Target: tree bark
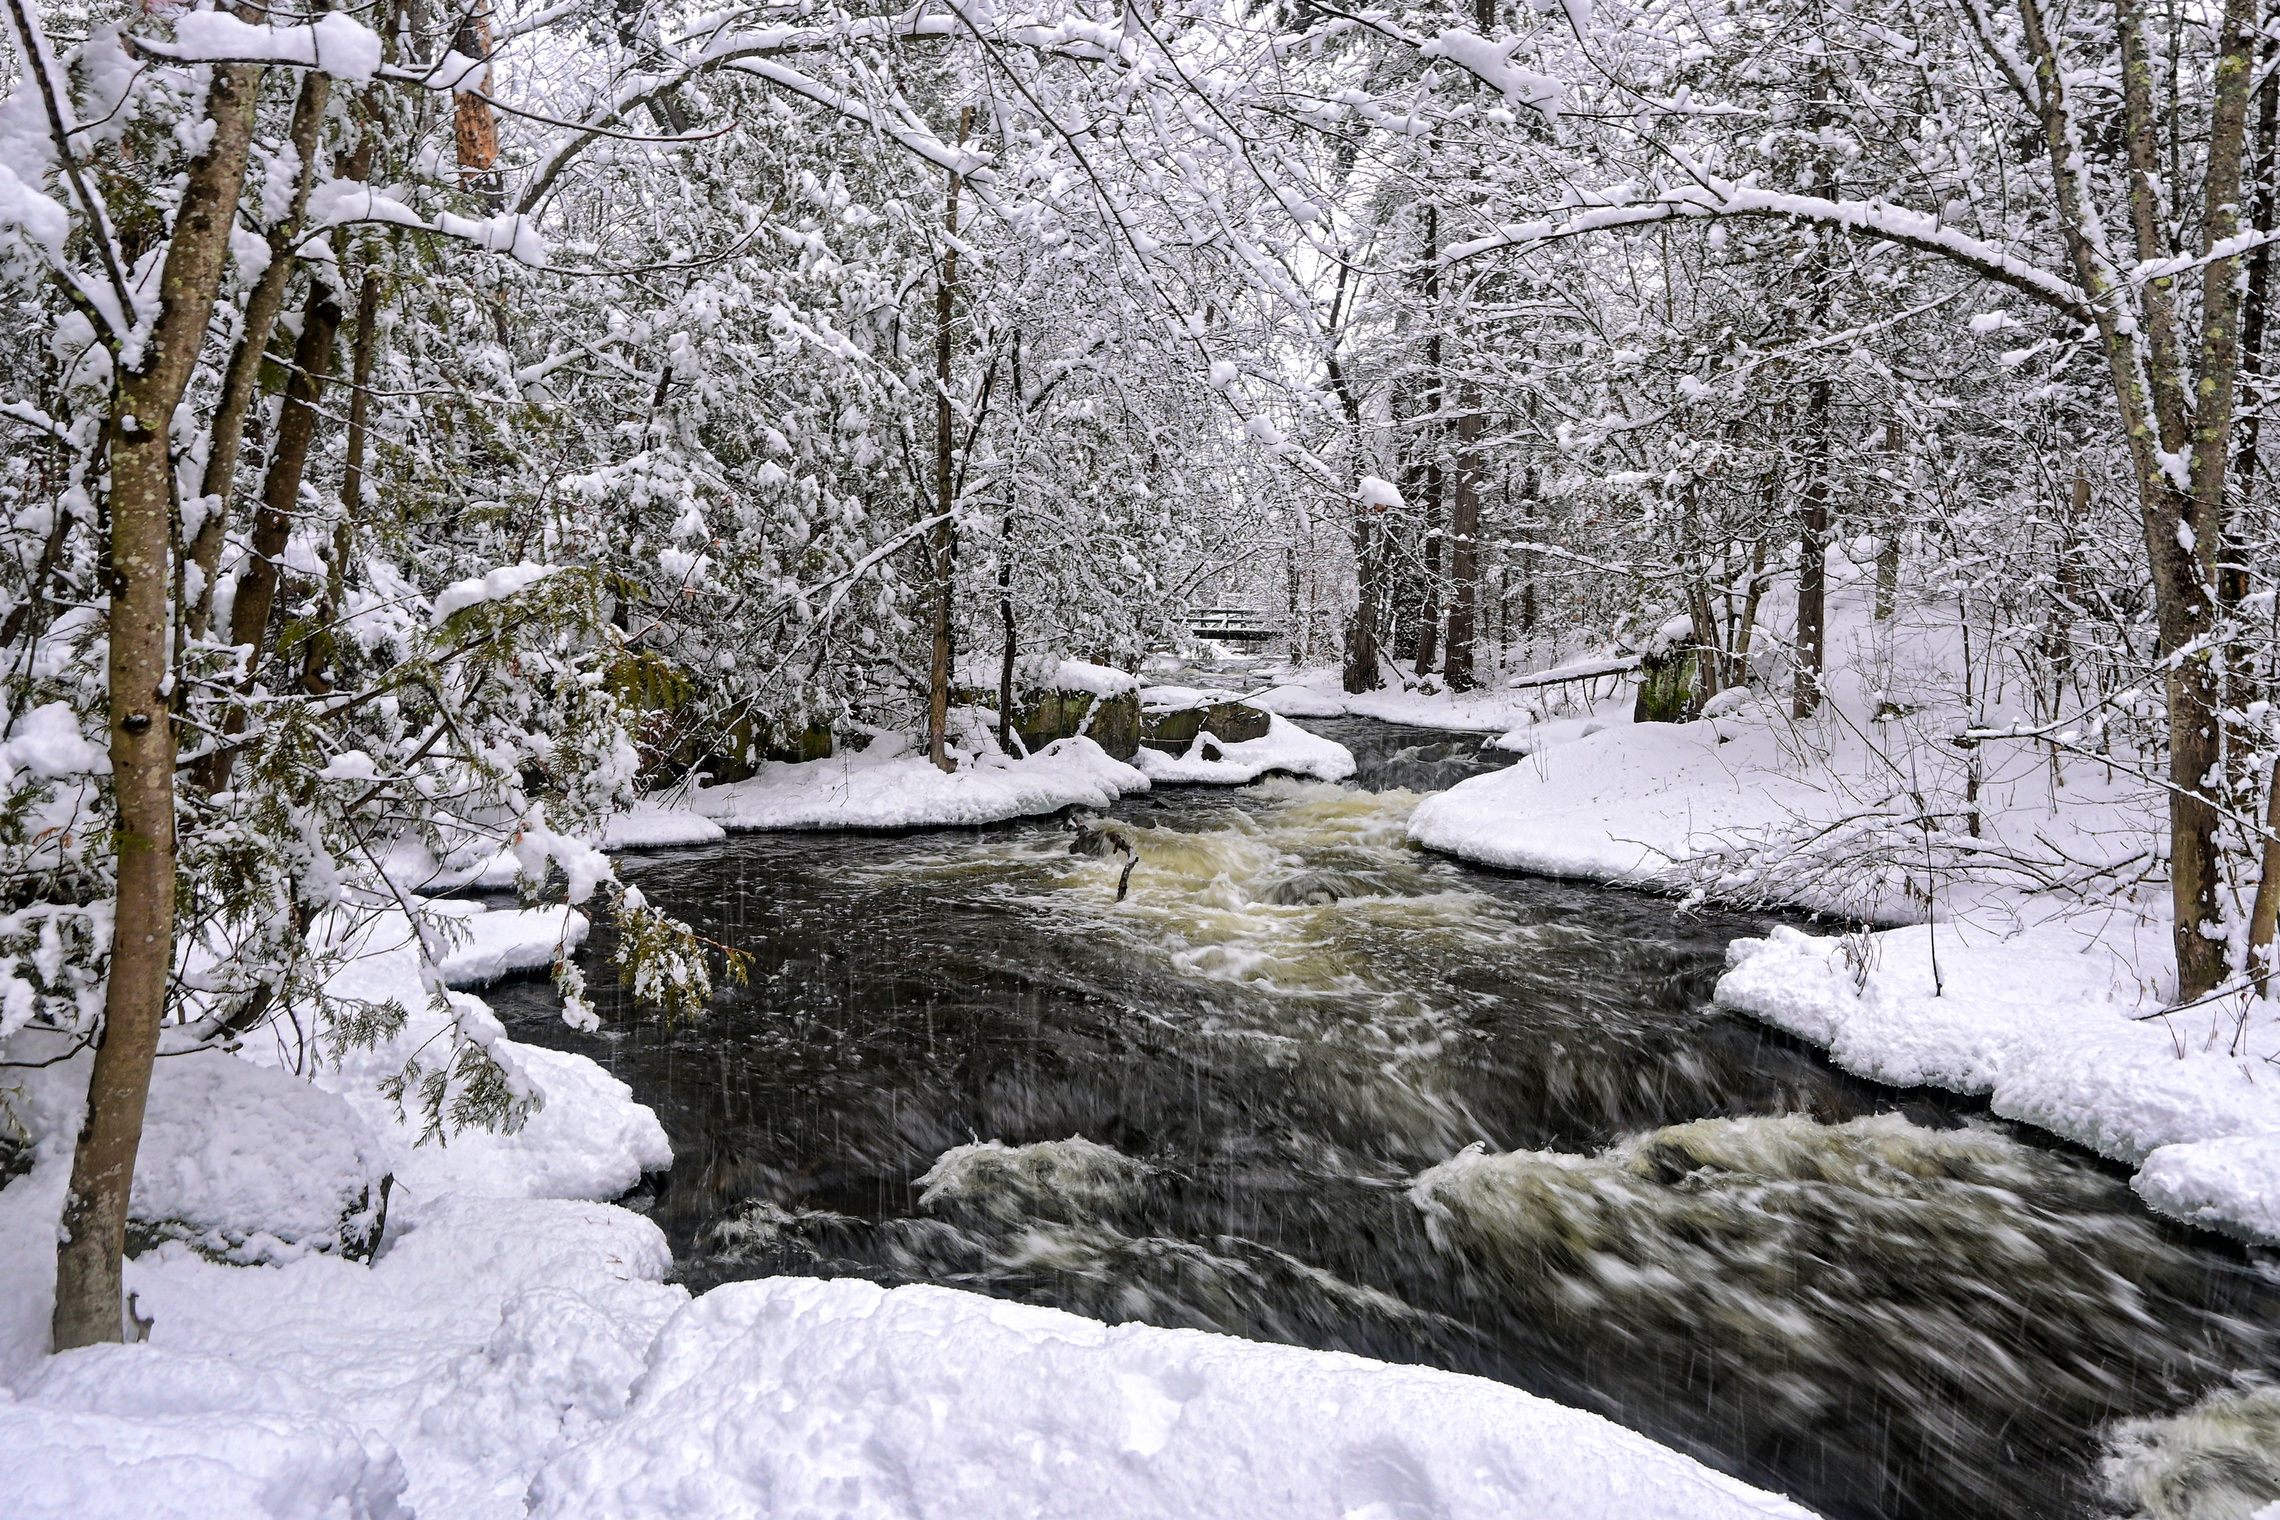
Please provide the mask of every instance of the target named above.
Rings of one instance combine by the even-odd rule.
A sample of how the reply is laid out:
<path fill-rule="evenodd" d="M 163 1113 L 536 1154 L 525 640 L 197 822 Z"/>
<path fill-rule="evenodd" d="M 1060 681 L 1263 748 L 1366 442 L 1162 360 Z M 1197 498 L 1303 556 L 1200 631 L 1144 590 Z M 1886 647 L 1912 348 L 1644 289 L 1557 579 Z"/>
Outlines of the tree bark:
<path fill-rule="evenodd" d="M 2213 576 L 2229 447 L 2238 353 L 2236 256 L 2210 257 L 2205 266 L 2201 373 L 2192 408 L 2175 328 L 2173 277 L 2147 280 L 2132 303 L 2091 236 L 2095 217 L 2062 67 L 2039 0 L 2020 0 L 2021 37 L 2034 68 L 2033 97 L 2052 169 L 2059 229 L 2072 271 L 2101 337 L 2138 493 L 2162 655 L 2168 722 L 2168 802 L 2173 945 L 2179 1000 L 2188 1002 L 2218 987 L 2226 973 L 2224 941 L 2207 931 L 2222 921 L 2217 799 L 2223 744 L 2218 717 L 2220 692 L 2207 642 L 2215 624 Z M 2202 254 L 2235 231 L 2256 0 L 2226 0 L 2208 139 Z M 2116 0 L 2133 229 L 2141 262 L 2169 255 L 2156 166 L 2161 119 L 2152 105 L 2153 68 L 2144 45 L 2139 0 Z M 2191 446 L 2189 487 L 2180 491 L 2166 464 Z"/>
<path fill-rule="evenodd" d="M 1440 303 L 1437 206 L 1426 206 L 1425 226 L 1427 271 L 1423 288 L 1432 324 L 1426 346 L 1426 422 L 1421 438 L 1423 449 L 1422 487 L 1424 532 L 1420 552 L 1422 578 L 1412 670 L 1420 678 L 1429 673 L 1435 661 L 1438 632 L 1443 525 L 1444 519 L 1443 412 L 1446 392 L 1442 371 L 1444 352 Z"/>
<path fill-rule="evenodd" d="M 953 656 L 953 602 L 956 538 L 952 515 L 955 495 L 953 413 L 950 396 L 954 348 L 953 322 L 957 277 L 958 204 L 961 180 L 954 171 L 948 177 L 944 226 L 946 235 L 936 306 L 936 512 L 939 520 L 931 536 L 930 555 L 933 580 L 932 635 L 928 712 L 928 754 L 934 766 L 947 773 L 955 768 L 947 750 L 947 724 Z M 958 143 L 963 147 L 972 124 L 972 107 L 961 109 Z"/>
<path fill-rule="evenodd" d="M 1342 685 L 1347 694 L 1356 694 L 1379 689 L 1382 682 L 1377 614 L 1381 599 L 1383 570 L 1383 508 L 1363 501 L 1357 491 L 1353 531 L 1357 568 L 1357 606 L 1346 633 Z"/>
<path fill-rule="evenodd" d="M 231 606 L 230 644 L 244 651 L 242 689 L 249 693 L 257 682 L 280 578 L 279 559 L 289 541 L 309 452 L 320 417 L 319 410 L 341 314 L 330 290 L 320 280 L 312 284 L 267 471 L 245 563 Z M 237 750 L 226 745 L 209 754 L 200 768 L 199 783 L 210 792 L 226 788 Z M 225 721 L 225 737 L 243 733 L 247 719 L 243 706 L 234 707 Z"/>
<path fill-rule="evenodd" d="M 1477 388 L 1468 381 L 1461 394 L 1464 410 L 1455 427 L 1458 443 L 1450 525 L 1450 593 L 1444 676 L 1447 686 L 1454 691 L 1471 690 L 1476 684 L 1474 665 L 1478 587 L 1477 545 L 1482 469 L 1478 443 L 1485 424 Z"/>
<path fill-rule="evenodd" d="M 490 76 L 491 28 L 488 0 L 478 0 L 455 35 L 451 50 L 482 64 L 454 97 L 454 141 L 462 188 L 479 196 L 494 213 L 504 208 L 504 184 L 498 170 L 499 143 L 495 119 L 488 101 L 478 92 L 487 90 Z"/>
<path fill-rule="evenodd" d="M 2258 997 L 2269 997 L 2276 924 L 2280 926 L 2280 761 L 2276 761 L 2268 777 L 2263 839 L 2260 851 L 2260 873 L 2249 921 L 2248 967 Z"/>
<path fill-rule="evenodd" d="M 1532 643 L 1530 653 L 1533 658 L 1533 641 L 1537 630 L 1538 610 L 1536 575 L 1536 551 L 1531 548 L 1520 551 L 1523 574 L 1521 616 L 1521 634 Z M 1541 532 L 1542 525 L 1537 494 L 1539 488 L 1536 468 L 1532 464 L 1526 471 L 1523 484 L 1526 515 L 1523 521 L 1523 529 L 1532 543 Z"/>
<path fill-rule="evenodd" d="M 1904 503 L 1900 498 L 1899 474 L 1903 467 L 1903 445 L 1901 423 L 1896 415 L 1887 419 L 1885 445 L 1893 476 L 1884 531 L 1879 538 L 1875 570 L 1875 595 L 1874 616 L 1878 622 L 1889 622 L 1896 614 L 1900 559 L 1900 530 L 1904 517 Z"/>
<path fill-rule="evenodd" d="M 1003 640 L 998 692 L 999 713 L 998 740 L 1000 749 L 1010 755 L 1012 750 L 1014 679 L 1017 649 L 1017 625 L 1010 593 L 1010 542 L 1001 543 L 998 583 L 999 605 Z"/>
<path fill-rule="evenodd" d="M 227 529 L 230 503 L 247 420 L 256 392 L 260 370 L 295 262 L 292 258 L 313 180 L 320 130 L 330 96 L 330 77 L 314 69 L 303 71 L 288 135 L 301 164 L 289 207 L 267 233 L 269 260 L 250 293 L 240 334 L 224 374 L 200 487 L 204 510 L 191 540 L 189 556 L 198 573 L 187 620 L 190 637 L 205 638 L 210 623 L 213 594 Z"/>
<path fill-rule="evenodd" d="M 1826 652 L 1826 555 L 1829 542 L 1829 484 L 1826 439 L 1830 386 L 1826 379 L 1813 382 L 1808 407 L 1808 445 L 1815 453 L 1801 496 L 1800 551 L 1796 624 L 1796 665 L 1792 715 L 1800 719 L 1810 717 L 1819 707 Z"/>
<path fill-rule="evenodd" d="M 351 387 L 339 515 L 334 532 L 325 593 L 316 631 L 307 642 L 301 684 L 313 695 L 327 694 L 333 686 L 324 676 L 325 665 L 338 648 L 333 629 L 345 604 L 347 568 L 354 541 L 354 526 L 362 509 L 365 454 L 368 446 L 371 374 L 375 358 L 376 332 L 381 284 L 378 273 L 367 267 L 360 284 L 356 315 L 356 335 L 352 350 Z"/>
<path fill-rule="evenodd" d="M 2080 539 L 2088 517 L 2090 489 L 2086 475 L 2078 472 L 2071 483 L 2067 508 L 2061 523 L 2061 536 L 2054 577 L 2053 603 L 2045 633 L 2043 654 L 2055 677 L 2053 717 L 2072 670 L 2072 632 L 2081 596 L 2082 547 Z"/>
<path fill-rule="evenodd" d="M 175 903 L 174 731 L 170 637 L 174 608 L 170 547 L 176 519 L 169 431 L 214 310 L 245 170 L 261 70 L 257 65 L 216 65 L 205 104 L 213 135 L 187 175 L 161 273 L 159 313 L 136 366 L 122 373 L 115 396 L 110 452 L 109 748 L 115 809 L 116 905 L 104 1014 L 59 1237 L 51 1342 L 60 1350 L 122 1339 L 122 1261 L 127 1210 L 155 1053 L 171 978 Z"/>

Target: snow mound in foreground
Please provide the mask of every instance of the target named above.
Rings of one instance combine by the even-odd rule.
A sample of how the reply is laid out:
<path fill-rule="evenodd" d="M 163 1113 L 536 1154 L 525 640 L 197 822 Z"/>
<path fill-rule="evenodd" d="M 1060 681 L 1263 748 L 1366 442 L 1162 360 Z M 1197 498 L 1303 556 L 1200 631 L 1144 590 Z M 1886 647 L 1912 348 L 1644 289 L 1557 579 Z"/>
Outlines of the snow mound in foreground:
<path fill-rule="evenodd" d="M 1347 747 L 1309 732 L 1279 715 L 1269 714 L 1269 733 L 1255 740 L 1228 743 L 1207 732 L 1200 734 L 1185 754 L 1175 756 L 1144 747 L 1135 755 L 1135 764 L 1152 782 L 1241 785 L 1273 771 L 1333 783 L 1351 778 L 1357 766 Z"/>
<path fill-rule="evenodd" d="M 1110 807 L 1125 793 L 1147 791 L 1149 782 L 1140 771 L 1111 757 L 1093 740 L 1080 736 L 1055 741 L 1024 760 L 992 754 L 962 757 L 959 770 L 944 774 L 922 754 L 908 754 L 890 740 L 876 741 L 870 749 L 810 762 L 765 764 L 749 779 L 694 790 L 689 809 L 731 830 L 968 826 L 1052 813 L 1071 806 Z"/>
<path fill-rule="evenodd" d="M 0 1444 L 10 1455 L 0 1470 L 0 1510 L 16 1520 L 85 1520 L 114 1515 L 149 1520 L 207 1520 L 219 1516 L 301 1520 L 410 1520 L 400 1501 L 407 1482 L 402 1462 L 389 1443 L 338 1418 L 274 1407 L 284 1389 L 222 1357 L 156 1357 L 137 1348 L 104 1345 L 52 1361 L 26 1390 L 29 1401 L 19 1403 L 0 1392 Z"/>
<path fill-rule="evenodd" d="M 1718 1520 L 1808 1513 L 1603 1420 L 1483 1379 L 1138 1323 L 1112 1327 L 1059 1312 L 922 1285 L 887 1290 L 856 1280 L 768 1279 L 721 1286 L 684 1308 L 657 1338 L 625 1418 L 548 1465 L 531 1488 L 532 1520 L 618 1520 L 822 1513 L 851 1517 L 1125 1517 L 1412 1516 L 1459 1520 L 1541 1516 L 1572 1520 Z"/>

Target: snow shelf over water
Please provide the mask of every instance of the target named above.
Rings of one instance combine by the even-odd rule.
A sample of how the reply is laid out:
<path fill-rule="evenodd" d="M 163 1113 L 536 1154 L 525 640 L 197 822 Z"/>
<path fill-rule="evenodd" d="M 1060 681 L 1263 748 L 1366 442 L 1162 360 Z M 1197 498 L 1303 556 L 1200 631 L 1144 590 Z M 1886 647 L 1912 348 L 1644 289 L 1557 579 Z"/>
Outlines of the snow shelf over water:
<path fill-rule="evenodd" d="M 2157 1210 L 2206 1226 L 2280 1240 L 2280 1006 L 2259 1000 L 2243 1015 L 2238 1001 L 2165 1014 L 2163 981 L 2140 977 L 2135 967 L 2163 964 L 2169 953 L 2167 916 L 2106 910 L 2059 915 L 1998 933 L 1954 922 L 1891 929 L 1852 943 L 1778 926 L 1768 938 L 1735 941 L 1716 999 L 1826 1047 L 1837 1064 L 1860 1075 L 1896 1085 L 1931 1085 L 1987 1096 L 1996 1114 L 2035 1125 L 2140 1169 L 2132 1185 Z"/>

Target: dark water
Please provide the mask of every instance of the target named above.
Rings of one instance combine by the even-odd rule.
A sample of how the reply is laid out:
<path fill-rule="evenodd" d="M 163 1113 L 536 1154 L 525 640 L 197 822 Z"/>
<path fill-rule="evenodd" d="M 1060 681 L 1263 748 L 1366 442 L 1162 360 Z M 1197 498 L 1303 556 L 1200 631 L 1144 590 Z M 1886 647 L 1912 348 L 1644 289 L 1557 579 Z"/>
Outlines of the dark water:
<path fill-rule="evenodd" d="M 1601 1412 L 1833 1516 L 2064 1516 L 2123 1512 L 2099 1478 L 2102 1452 L 2122 1449 L 2147 1512 L 2212 1520 L 2280 1496 L 2279 1409 L 2237 1392 L 2183 1421 L 2168 1418 L 2273 1362 L 2280 1292 L 2246 1252 L 2152 1219 L 2113 1169 L 1930 1093 L 1897 1093 L 1848 1078 L 1801 1045 L 1706 1006 L 1728 942 L 1765 922 L 1592 887 L 1478 871 L 1414 851 L 1402 834 L 1413 793 L 1272 781 L 1238 791 L 1170 789 L 1118 808 L 1143 852 L 1127 903 L 1112 900 L 1119 862 L 1073 857 L 1055 822 L 905 835 L 762 835 L 625 862 L 648 897 L 757 957 L 750 989 L 726 991 L 703 1024 L 669 1032 L 611 1001 L 606 934 L 585 952 L 606 1028 L 590 1038 L 565 1029 L 540 983 L 493 989 L 517 1036 L 595 1055 L 661 1114 L 679 1158 L 653 1204 L 693 1286 L 781 1272 L 940 1282 L 1115 1319 L 1204 1328 L 1476 1372 Z M 1363 787 L 1440 788 L 1493 762 L 1473 739 L 1345 720 L 1311 723 L 1363 756 Z M 2116 1421 L 2154 1422 L 2114 1444 Z"/>

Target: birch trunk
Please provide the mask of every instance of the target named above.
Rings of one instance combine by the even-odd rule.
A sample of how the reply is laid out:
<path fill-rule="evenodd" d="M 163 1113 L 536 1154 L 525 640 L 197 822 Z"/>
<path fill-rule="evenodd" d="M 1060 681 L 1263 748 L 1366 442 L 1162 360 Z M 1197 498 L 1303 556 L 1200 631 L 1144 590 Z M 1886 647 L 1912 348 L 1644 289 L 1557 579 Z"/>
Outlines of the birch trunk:
<path fill-rule="evenodd" d="M 941 276 L 937 288 L 935 474 L 937 524 L 928 543 L 933 583 L 932 636 L 928 702 L 928 752 L 931 762 L 944 773 L 954 770 L 946 740 L 953 657 L 953 590 L 956 544 L 955 526 L 951 519 L 955 496 L 953 414 L 950 396 L 954 348 L 953 321 L 957 282 L 957 239 L 960 175 L 948 175 L 944 225 L 946 235 Z M 965 107 L 960 115 L 959 142 L 963 147 L 972 122 L 972 107 Z"/>
<path fill-rule="evenodd" d="M 1444 679 L 1452 691 L 1471 690 L 1476 684 L 1474 667 L 1477 603 L 1477 544 L 1481 475 L 1479 444 L 1484 422 L 1476 389 L 1468 382 L 1462 397 L 1464 410 L 1456 425 L 1457 444 L 1455 482 L 1450 521 L 1450 589 Z"/>
<path fill-rule="evenodd" d="M 176 748 L 169 639 L 174 610 L 171 543 L 175 520 L 169 430 L 213 314 L 246 165 L 261 68 L 251 65 L 216 65 L 205 106 L 214 131 L 184 185 L 161 273 L 159 314 L 136 365 L 119 379 L 110 449 L 110 601 L 107 621 L 110 741 L 117 867 L 116 913 L 104 1015 L 59 1234 L 52 1339 L 56 1351 L 122 1339 L 122 1261 L 128 1201 L 173 962 L 176 839 L 174 811 Z"/>

